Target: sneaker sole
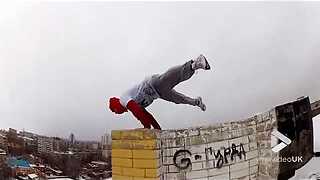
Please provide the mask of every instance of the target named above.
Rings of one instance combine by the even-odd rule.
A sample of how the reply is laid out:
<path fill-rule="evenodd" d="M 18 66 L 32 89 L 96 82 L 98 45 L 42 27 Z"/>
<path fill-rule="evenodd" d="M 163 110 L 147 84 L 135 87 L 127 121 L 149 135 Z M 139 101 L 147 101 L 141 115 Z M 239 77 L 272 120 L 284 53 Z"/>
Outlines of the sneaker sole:
<path fill-rule="evenodd" d="M 205 60 L 206 65 L 205 66 L 205 70 L 210 70 L 211 68 L 205 56 L 203 56 Z"/>

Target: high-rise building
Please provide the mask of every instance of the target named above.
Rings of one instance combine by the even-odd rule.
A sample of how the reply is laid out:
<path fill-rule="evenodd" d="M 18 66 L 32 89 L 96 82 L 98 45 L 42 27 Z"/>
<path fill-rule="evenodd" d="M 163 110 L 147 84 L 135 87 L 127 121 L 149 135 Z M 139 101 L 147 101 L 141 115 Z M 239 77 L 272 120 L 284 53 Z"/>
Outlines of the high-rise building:
<path fill-rule="evenodd" d="M 1 174 L 1 168 L 2 168 L 4 164 L 6 159 L 6 155 L 7 155 L 5 150 L 4 150 L 0 148 L 0 176 Z M 1 179 L 1 175 L 0 177 Z"/>
<path fill-rule="evenodd" d="M 71 133 L 69 138 L 70 144 L 70 145 L 74 145 L 75 143 L 75 137 L 73 133 Z"/>
<path fill-rule="evenodd" d="M 38 136 L 37 139 L 37 143 L 38 147 L 37 150 L 38 148 L 38 153 L 44 153 L 53 152 L 53 138 L 49 137 L 42 136 Z"/>
<path fill-rule="evenodd" d="M 109 133 L 105 133 L 101 138 L 101 148 L 104 149 L 108 149 L 108 146 L 112 145 L 111 144 L 111 137 Z"/>
<path fill-rule="evenodd" d="M 31 138 L 35 138 L 37 135 L 33 133 L 25 131 L 24 129 L 23 131 L 21 131 L 19 132 L 20 136 L 25 137 Z"/>
<path fill-rule="evenodd" d="M 9 133 L 17 135 L 15 134 L 17 134 L 17 130 L 12 128 L 9 128 Z"/>
<path fill-rule="evenodd" d="M 102 157 L 106 159 L 110 159 L 111 155 L 111 137 L 109 133 L 105 133 L 101 138 L 101 146 L 102 150 L 101 154 L 102 152 Z"/>
<path fill-rule="evenodd" d="M 7 149 L 8 144 L 6 135 L 1 133 L 0 134 L 0 148 L 5 149 Z"/>

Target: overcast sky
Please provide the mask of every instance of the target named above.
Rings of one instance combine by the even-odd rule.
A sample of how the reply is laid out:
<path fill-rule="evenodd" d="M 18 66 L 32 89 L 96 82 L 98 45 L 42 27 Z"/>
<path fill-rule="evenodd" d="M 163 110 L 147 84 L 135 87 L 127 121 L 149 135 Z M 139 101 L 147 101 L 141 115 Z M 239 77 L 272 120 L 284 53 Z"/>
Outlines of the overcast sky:
<path fill-rule="evenodd" d="M 67 137 L 72 131 L 78 139 L 98 139 L 103 133 L 112 129 L 140 128 L 140 123 L 130 114 L 116 116 L 107 109 L 105 104 L 110 96 L 116 96 L 153 73 L 161 73 L 173 65 L 181 64 L 202 53 L 206 55 L 213 67 L 213 71 L 200 71 L 189 80 L 178 86 L 177 90 L 193 97 L 202 96 L 208 110 L 204 113 L 198 108 L 185 105 L 178 105 L 160 100 L 155 101 L 148 109 L 156 117 L 163 129 L 188 127 L 198 125 L 204 125 L 233 120 L 240 120 L 302 96 L 310 96 L 311 101 L 320 99 L 319 69 L 320 65 L 320 3 L 271 3 L 261 2 L 233 3 L 225 2 L 185 3 L 177 2 L 147 3 L 129 2 L 114 3 L 108 2 L 90 3 L 70 2 L 15 4 L 0 5 L 0 128 L 10 128 L 23 129 L 45 135 Z"/>

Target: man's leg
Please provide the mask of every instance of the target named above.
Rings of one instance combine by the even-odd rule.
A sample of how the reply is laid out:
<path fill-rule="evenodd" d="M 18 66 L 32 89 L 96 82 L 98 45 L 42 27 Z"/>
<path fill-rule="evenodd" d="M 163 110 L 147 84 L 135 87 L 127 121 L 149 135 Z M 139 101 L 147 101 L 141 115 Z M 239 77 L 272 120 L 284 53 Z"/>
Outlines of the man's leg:
<path fill-rule="evenodd" d="M 169 69 L 164 73 L 160 75 L 153 85 L 159 91 L 160 95 L 162 91 L 166 91 L 175 87 L 179 83 L 191 78 L 195 71 L 195 70 L 192 69 L 192 66 L 193 60 L 191 60 L 185 63 L 185 64 L 173 67 Z"/>
<path fill-rule="evenodd" d="M 195 59 L 197 60 L 191 60 L 187 62 L 182 65 L 176 66 L 171 68 L 156 78 L 153 79 L 152 84 L 158 91 L 161 96 L 161 91 L 167 91 L 174 88 L 176 85 L 191 78 L 195 71 L 195 70 L 200 69 L 210 70 L 210 66 L 208 63 L 206 59 L 203 55 L 200 55 L 200 56 Z"/>
<path fill-rule="evenodd" d="M 191 78 L 195 71 L 195 70 L 200 69 L 208 70 L 210 69 L 210 65 L 208 63 L 206 59 L 203 55 L 201 55 L 195 60 L 191 60 L 182 65 L 173 67 L 168 70 L 168 71 L 164 73 L 159 76 L 156 76 L 152 79 L 151 83 L 153 86 L 157 91 L 162 99 L 179 104 L 187 104 L 195 106 L 199 106 L 204 112 L 206 108 L 205 106 L 202 102 L 201 98 L 194 99 L 184 95 L 184 94 L 177 92 L 173 89 L 176 85 Z"/>
<path fill-rule="evenodd" d="M 204 112 L 206 110 L 206 106 L 203 103 L 201 98 L 199 97 L 195 99 L 187 96 L 174 90 L 175 89 L 172 89 L 164 93 L 161 97 L 163 99 L 167 101 L 169 101 L 178 104 L 187 104 L 200 107 Z"/>

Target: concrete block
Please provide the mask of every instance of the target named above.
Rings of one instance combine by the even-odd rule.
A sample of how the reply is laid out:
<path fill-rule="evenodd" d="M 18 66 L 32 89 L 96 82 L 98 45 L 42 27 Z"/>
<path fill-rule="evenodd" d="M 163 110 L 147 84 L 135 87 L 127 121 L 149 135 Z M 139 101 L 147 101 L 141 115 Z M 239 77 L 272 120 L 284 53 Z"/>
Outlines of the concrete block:
<path fill-rule="evenodd" d="M 253 116 L 253 117 L 248 118 L 242 121 L 241 121 L 246 127 L 251 126 L 256 126 L 257 120 L 257 116 Z"/>
<path fill-rule="evenodd" d="M 231 123 L 232 122 L 226 122 L 221 124 L 222 126 L 222 132 L 228 132 L 232 130 Z"/>
<path fill-rule="evenodd" d="M 249 169 L 249 161 L 245 161 L 243 162 L 237 163 L 230 165 L 230 171 L 232 172 L 244 169 Z"/>
<path fill-rule="evenodd" d="M 176 132 L 173 130 L 164 130 L 166 131 L 162 131 L 160 135 L 160 137 L 162 140 L 167 139 L 172 139 L 176 138 Z"/>
<path fill-rule="evenodd" d="M 249 168 L 245 169 L 244 169 L 237 171 L 230 171 L 230 177 L 231 179 L 240 178 L 244 177 L 249 175 Z"/>
<path fill-rule="evenodd" d="M 259 114 L 255 116 L 256 118 L 256 122 L 259 123 L 263 122 L 263 119 L 262 114 Z"/>
<path fill-rule="evenodd" d="M 250 180 L 250 176 L 248 176 L 250 175 L 238 178 L 230 179 L 233 180 Z"/>
<path fill-rule="evenodd" d="M 113 166 L 122 167 L 132 167 L 133 164 L 132 159 L 115 158 L 112 158 L 112 164 Z"/>
<path fill-rule="evenodd" d="M 160 155 L 160 150 L 142 150 L 138 149 L 140 150 L 132 150 L 132 153 L 133 159 L 159 159 Z"/>
<path fill-rule="evenodd" d="M 248 135 L 249 142 L 257 142 L 257 139 L 256 134 L 251 134 L 253 135 Z"/>
<path fill-rule="evenodd" d="M 158 159 L 133 159 L 133 167 L 136 168 L 151 168 L 149 169 L 158 168 L 160 164 L 160 163 Z"/>
<path fill-rule="evenodd" d="M 225 141 L 220 141 L 209 143 L 207 144 L 207 148 L 212 148 L 212 150 L 217 150 L 225 148 L 228 148 L 229 147 L 229 143 L 228 140 L 223 140 Z"/>
<path fill-rule="evenodd" d="M 188 150 L 193 154 L 204 154 L 205 152 L 206 145 L 204 144 L 202 144 L 200 145 L 186 146 L 185 149 Z"/>
<path fill-rule="evenodd" d="M 192 166 L 191 166 L 193 171 L 204 169 L 203 166 L 203 162 L 192 162 Z"/>
<path fill-rule="evenodd" d="M 133 180 L 161 180 L 161 178 L 160 177 L 154 178 L 140 177 L 133 177 Z"/>
<path fill-rule="evenodd" d="M 158 149 L 160 148 L 157 142 L 157 140 L 133 140 L 132 143 L 132 149 Z"/>
<path fill-rule="evenodd" d="M 256 165 L 251 167 L 250 166 L 250 170 L 249 168 L 250 175 L 253 174 L 257 174 L 258 172 L 258 166 Z"/>
<path fill-rule="evenodd" d="M 128 149 L 112 149 L 112 158 L 132 158 L 132 150 Z"/>
<path fill-rule="evenodd" d="M 255 158 L 257 158 L 259 154 L 258 155 L 258 150 L 252 150 L 254 151 L 250 151 L 246 153 L 246 159 L 249 160 Z"/>
<path fill-rule="evenodd" d="M 161 172 L 160 169 L 162 168 L 157 168 L 155 169 L 145 169 L 145 177 L 150 177 L 155 178 L 160 176 Z"/>
<path fill-rule="evenodd" d="M 265 131 L 263 132 L 257 133 L 257 141 L 262 141 L 266 140 L 271 141 L 271 132 Z"/>
<path fill-rule="evenodd" d="M 205 144 L 206 142 L 206 138 L 202 136 L 192 136 L 190 137 L 186 137 L 185 140 L 185 146 L 191 146 Z"/>
<path fill-rule="evenodd" d="M 127 176 L 136 177 L 144 177 L 145 175 L 145 169 L 131 168 L 123 168 L 123 172 L 122 170 L 123 175 Z"/>
<path fill-rule="evenodd" d="M 186 178 L 189 179 L 203 178 L 208 177 L 208 171 L 206 170 L 196 170 L 198 171 L 194 171 L 186 172 Z"/>
<path fill-rule="evenodd" d="M 250 159 L 249 162 L 250 167 L 253 166 L 259 165 L 258 164 L 258 158 L 252 158 L 254 159 Z"/>
<path fill-rule="evenodd" d="M 229 174 L 220 174 L 222 175 L 213 176 L 208 178 L 208 180 L 226 180 L 230 179 L 230 178 Z"/>
<path fill-rule="evenodd" d="M 181 170 L 179 168 L 174 165 L 170 165 L 168 166 L 169 172 L 170 173 L 177 173 Z"/>
<path fill-rule="evenodd" d="M 126 140 L 143 140 L 144 138 L 144 133 L 142 129 L 141 130 L 137 129 L 138 130 L 129 130 L 121 131 L 121 139 Z"/>
<path fill-rule="evenodd" d="M 127 176 L 113 175 L 112 174 L 112 179 L 115 180 L 133 180 L 133 177 Z"/>
<path fill-rule="evenodd" d="M 188 129 L 178 129 L 180 130 L 176 130 L 176 137 L 179 138 L 183 138 L 188 137 L 189 132 Z"/>
<path fill-rule="evenodd" d="M 200 127 L 199 130 L 200 135 L 211 135 L 217 133 L 221 133 L 221 128 L 222 128 L 221 124 L 217 124 L 213 126 L 204 127 Z"/>
<path fill-rule="evenodd" d="M 173 148 L 178 147 L 176 144 L 176 140 L 174 139 L 163 139 L 161 140 L 162 144 L 162 148 Z"/>
<path fill-rule="evenodd" d="M 266 128 L 266 122 L 260 122 L 262 123 L 258 123 L 257 126 L 257 132 L 264 132 Z"/>
<path fill-rule="evenodd" d="M 208 176 L 215 176 L 225 174 L 229 174 L 230 168 L 229 166 L 223 166 L 225 167 L 218 168 L 214 168 L 208 169 Z"/>
<path fill-rule="evenodd" d="M 269 111 L 270 115 L 269 113 L 271 121 L 272 124 L 276 122 L 277 122 L 276 115 L 276 111 L 274 107 L 273 109 Z"/>
<path fill-rule="evenodd" d="M 203 168 L 206 169 L 210 169 L 215 168 L 215 161 L 213 160 L 205 160 L 207 161 L 203 162 Z"/>
<path fill-rule="evenodd" d="M 112 149 L 130 149 L 132 148 L 132 144 L 131 140 L 112 140 Z"/>
<path fill-rule="evenodd" d="M 112 140 L 120 140 L 121 138 L 121 130 L 112 130 L 111 133 Z"/>
<path fill-rule="evenodd" d="M 271 157 L 272 151 L 269 149 L 259 149 L 259 157 L 262 158 L 268 158 L 272 159 L 272 155 Z"/>
<path fill-rule="evenodd" d="M 112 169 L 112 174 L 115 175 L 122 175 L 122 167 L 113 166 Z"/>
<path fill-rule="evenodd" d="M 257 142 L 250 142 L 249 145 L 249 149 L 250 151 L 258 149 L 257 148 Z"/>
<path fill-rule="evenodd" d="M 186 177 L 186 173 L 182 172 L 184 173 L 169 173 L 164 175 L 164 179 L 167 180 L 187 180 Z"/>
<path fill-rule="evenodd" d="M 211 143 L 219 141 L 222 141 L 228 139 L 228 137 L 231 137 L 231 134 L 230 133 L 222 132 L 216 132 L 218 133 L 214 133 L 210 135 L 202 135 L 206 140 L 207 143 Z"/>
<path fill-rule="evenodd" d="M 257 146 L 258 144 L 258 149 L 271 149 L 271 139 L 269 140 L 262 140 L 258 141 Z"/>
<path fill-rule="evenodd" d="M 186 139 L 185 137 L 178 137 L 176 138 L 175 139 L 175 143 L 176 147 L 181 147 L 182 149 L 185 145 Z"/>
<path fill-rule="evenodd" d="M 249 139 L 248 136 L 245 136 L 237 138 L 233 139 L 231 139 L 230 138 L 229 143 L 231 147 L 231 144 L 239 145 L 242 144 L 248 144 L 249 143 Z"/>
<path fill-rule="evenodd" d="M 160 139 L 160 131 L 155 129 L 149 130 L 150 129 L 145 129 L 144 132 L 143 137 L 144 135 L 144 139 Z"/>
<path fill-rule="evenodd" d="M 269 120 L 270 120 L 270 112 L 268 111 L 269 112 L 262 113 L 262 122 Z"/>
<path fill-rule="evenodd" d="M 250 180 L 257 180 L 257 174 L 251 174 L 250 176 Z"/>
<path fill-rule="evenodd" d="M 175 153 L 179 150 L 183 149 L 185 148 L 165 148 L 164 150 L 163 148 L 162 154 L 163 152 L 163 156 L 169 156 L 173 157 Z"/>

